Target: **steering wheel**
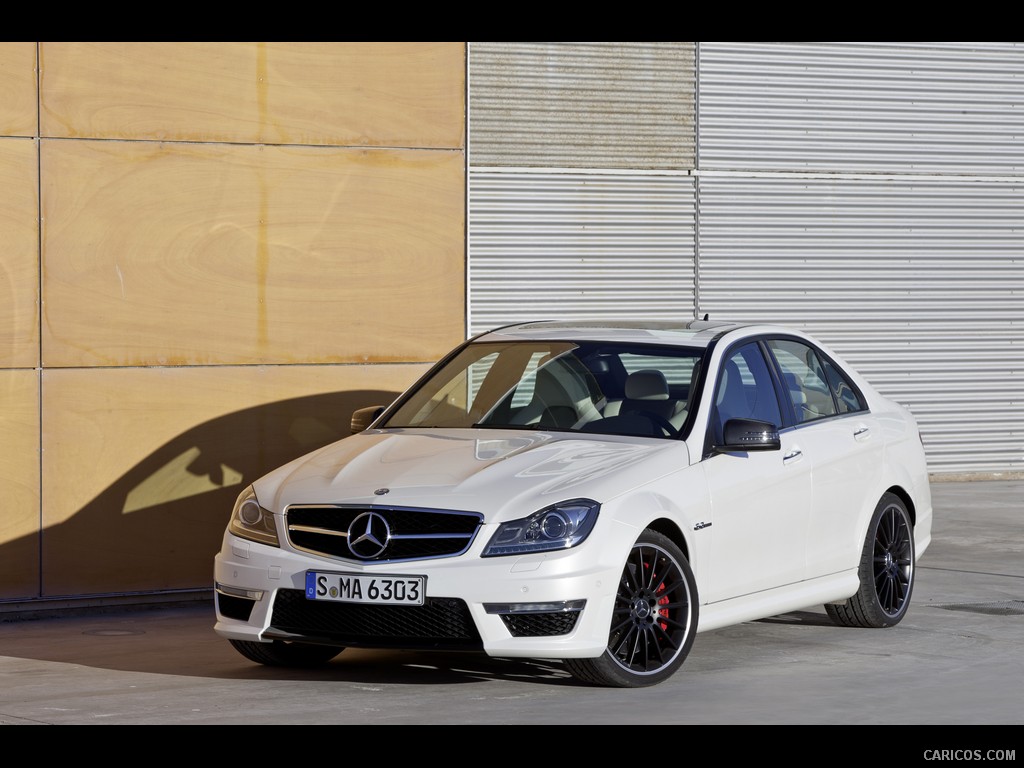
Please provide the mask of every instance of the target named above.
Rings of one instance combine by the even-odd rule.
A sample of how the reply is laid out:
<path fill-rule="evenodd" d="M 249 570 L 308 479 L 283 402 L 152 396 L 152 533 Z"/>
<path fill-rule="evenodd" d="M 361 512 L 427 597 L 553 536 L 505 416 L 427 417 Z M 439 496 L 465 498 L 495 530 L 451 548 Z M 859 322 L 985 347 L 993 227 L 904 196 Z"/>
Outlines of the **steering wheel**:
<path fill-rule="evenodd" d="M 679 430 L 671 424 L 669 420 L 658 414 L 650 411 L 642 410 L 633 410 L 628 412 L 640 416 L 648 420 L 664 432 L 668 437 L 673 438 L 679 436 Z"/>

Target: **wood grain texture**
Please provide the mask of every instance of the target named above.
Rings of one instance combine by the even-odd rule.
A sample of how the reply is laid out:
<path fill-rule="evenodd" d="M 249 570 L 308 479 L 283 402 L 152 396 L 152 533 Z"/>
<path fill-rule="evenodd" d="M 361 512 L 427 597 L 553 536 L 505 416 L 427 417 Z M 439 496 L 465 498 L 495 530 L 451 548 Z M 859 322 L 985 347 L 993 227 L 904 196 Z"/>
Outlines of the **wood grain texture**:
<path fill-rule="evenodd" d="M 0 138 L 0 368 L 35 367 L 39 361 L 39 292 L 38 167 L 36 143 L 29 139 Z"/>
<path fill-rule="evenodd" d="M 32 137 L 36 135 L 37 127 L 37 111 L 36 42 L 0 42 L 0 136 L 11 136 Z"/>
<path fill-rule="evenodd" d="M 422 365 L 376 365 L 372 366 L 298 366 L 61 370 L 43 371 L 42 447 L 44 596 L 172 589 L 209 588 L 211 570 L 234 500 L 243 488 L 268 470 L 348 434 L 352 410 L 366 406 L 388 403 L 427 369 Z"/>
<path fill-rule="evenodd" d="M 0 487 L 4 488 L 0 500 L 0 600 L 37 597 L 39 589 L 40 475 L 39 432 L 39 374 L 33 370 L 0 370 Z"/>
<path fill-rule="evenodd" d="M 465 337 L 464 157 L 462 152 L 69 141 L 46 141 L 42 143 L 43 297 L 42 357 L 44 366 L 185 365 L 273 363 L 412 362 L 433 361 Z"/>
<path fill-rule="evenodd" d="M 47 42 L 41 44 L 41 135 L 55 137 L 436 148 L 463 148 L 465 143 L 465 42 Z"/>

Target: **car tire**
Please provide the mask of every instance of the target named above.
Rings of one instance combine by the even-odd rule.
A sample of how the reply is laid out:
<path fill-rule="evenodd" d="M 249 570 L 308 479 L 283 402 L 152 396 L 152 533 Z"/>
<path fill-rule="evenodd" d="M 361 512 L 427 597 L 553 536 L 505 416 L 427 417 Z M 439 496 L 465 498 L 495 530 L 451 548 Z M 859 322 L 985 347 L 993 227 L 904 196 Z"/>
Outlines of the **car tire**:
<path fill-rule="evenodd" d="M 887 492 L 880 499 L 869 524 L 859 565 L 860 588 L 846 603 L 825 604 L 826 612 L 835 624 L 848 627 L 879 628 L 894 626 L 902 620 L 908 609 L 913 589 L 916 566 L 913 527 L 906 505 L 898 496 Z"/>
<path fill-rule="evenodd" d="M 267 666 L 290 667 L 316 667 L 327 663 L 343 651 L 344 647 L 274 640 L 268 643 L 230 639 L 230 644 L 247 659 Z"/>
<path fill-rule="evenodd" d="M 607 687 L 636 688 L 655 685 L 672 676 L 685 660 L 692 646 L 697 629 L 699 605 L 695 579 L 685 555 L 671 539 L 652 530 L 645 530 L 630 550 L 619 581 L 606 650 L 599 658 L 565 659 L 565 667 L 578 681 Z"/>

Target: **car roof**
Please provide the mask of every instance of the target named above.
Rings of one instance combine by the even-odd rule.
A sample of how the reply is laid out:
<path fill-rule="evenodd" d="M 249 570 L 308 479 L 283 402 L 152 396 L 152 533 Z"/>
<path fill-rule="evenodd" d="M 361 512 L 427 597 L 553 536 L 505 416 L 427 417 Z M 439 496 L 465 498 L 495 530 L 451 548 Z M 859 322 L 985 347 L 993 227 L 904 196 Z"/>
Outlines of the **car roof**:
<path fill-rule="evenodd" d="M 736 322 L 701 320 L 693 320 L 681 322 L 663 321 L 597 320 L 568 321 L 537 321 L 520 323 L 502 327 L 479 334 L 473 341 L 523 341 L 530 340 L 603 341 L 633 343 L 650 343 L 697 347 L 705 347 L 712 341 L 731 331 L 756 326 Z"/>

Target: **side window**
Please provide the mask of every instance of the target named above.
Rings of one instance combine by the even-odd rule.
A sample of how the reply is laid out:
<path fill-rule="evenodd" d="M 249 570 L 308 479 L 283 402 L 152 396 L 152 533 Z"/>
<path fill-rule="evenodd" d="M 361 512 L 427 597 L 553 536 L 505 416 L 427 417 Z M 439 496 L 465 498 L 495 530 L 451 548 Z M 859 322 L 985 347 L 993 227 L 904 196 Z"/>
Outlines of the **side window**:
<path fill-rule="evenodd" d="M 779 405 L 772 379 L 760 347 L 754 342 L 732 351 L 722 365 L 718 378 L 715 400 L 715 412 L 713 428 L 716 442 L 722 442 L 725 422 L 733 418 L 747 418 L 769 422 L 779 427 L 782 423 Z"/>
<path fill-rule="evenodd" d="M 823 365 L 826 376 L 839 408 L 839 413 L 848 413 L 866 410 L 866 404 L 861 401 L 857 391 L 836 366 L 824 358 Z"/>
<path fill-rule="evenodd" d="M 792 340 L 772 340 L 769 344 L 781 371 L 785 390 L 790 400 L 797 422 L 802 423 L 837 414 L 830 386 L 820 359 L 814 349 L 804 343 Z"/>

